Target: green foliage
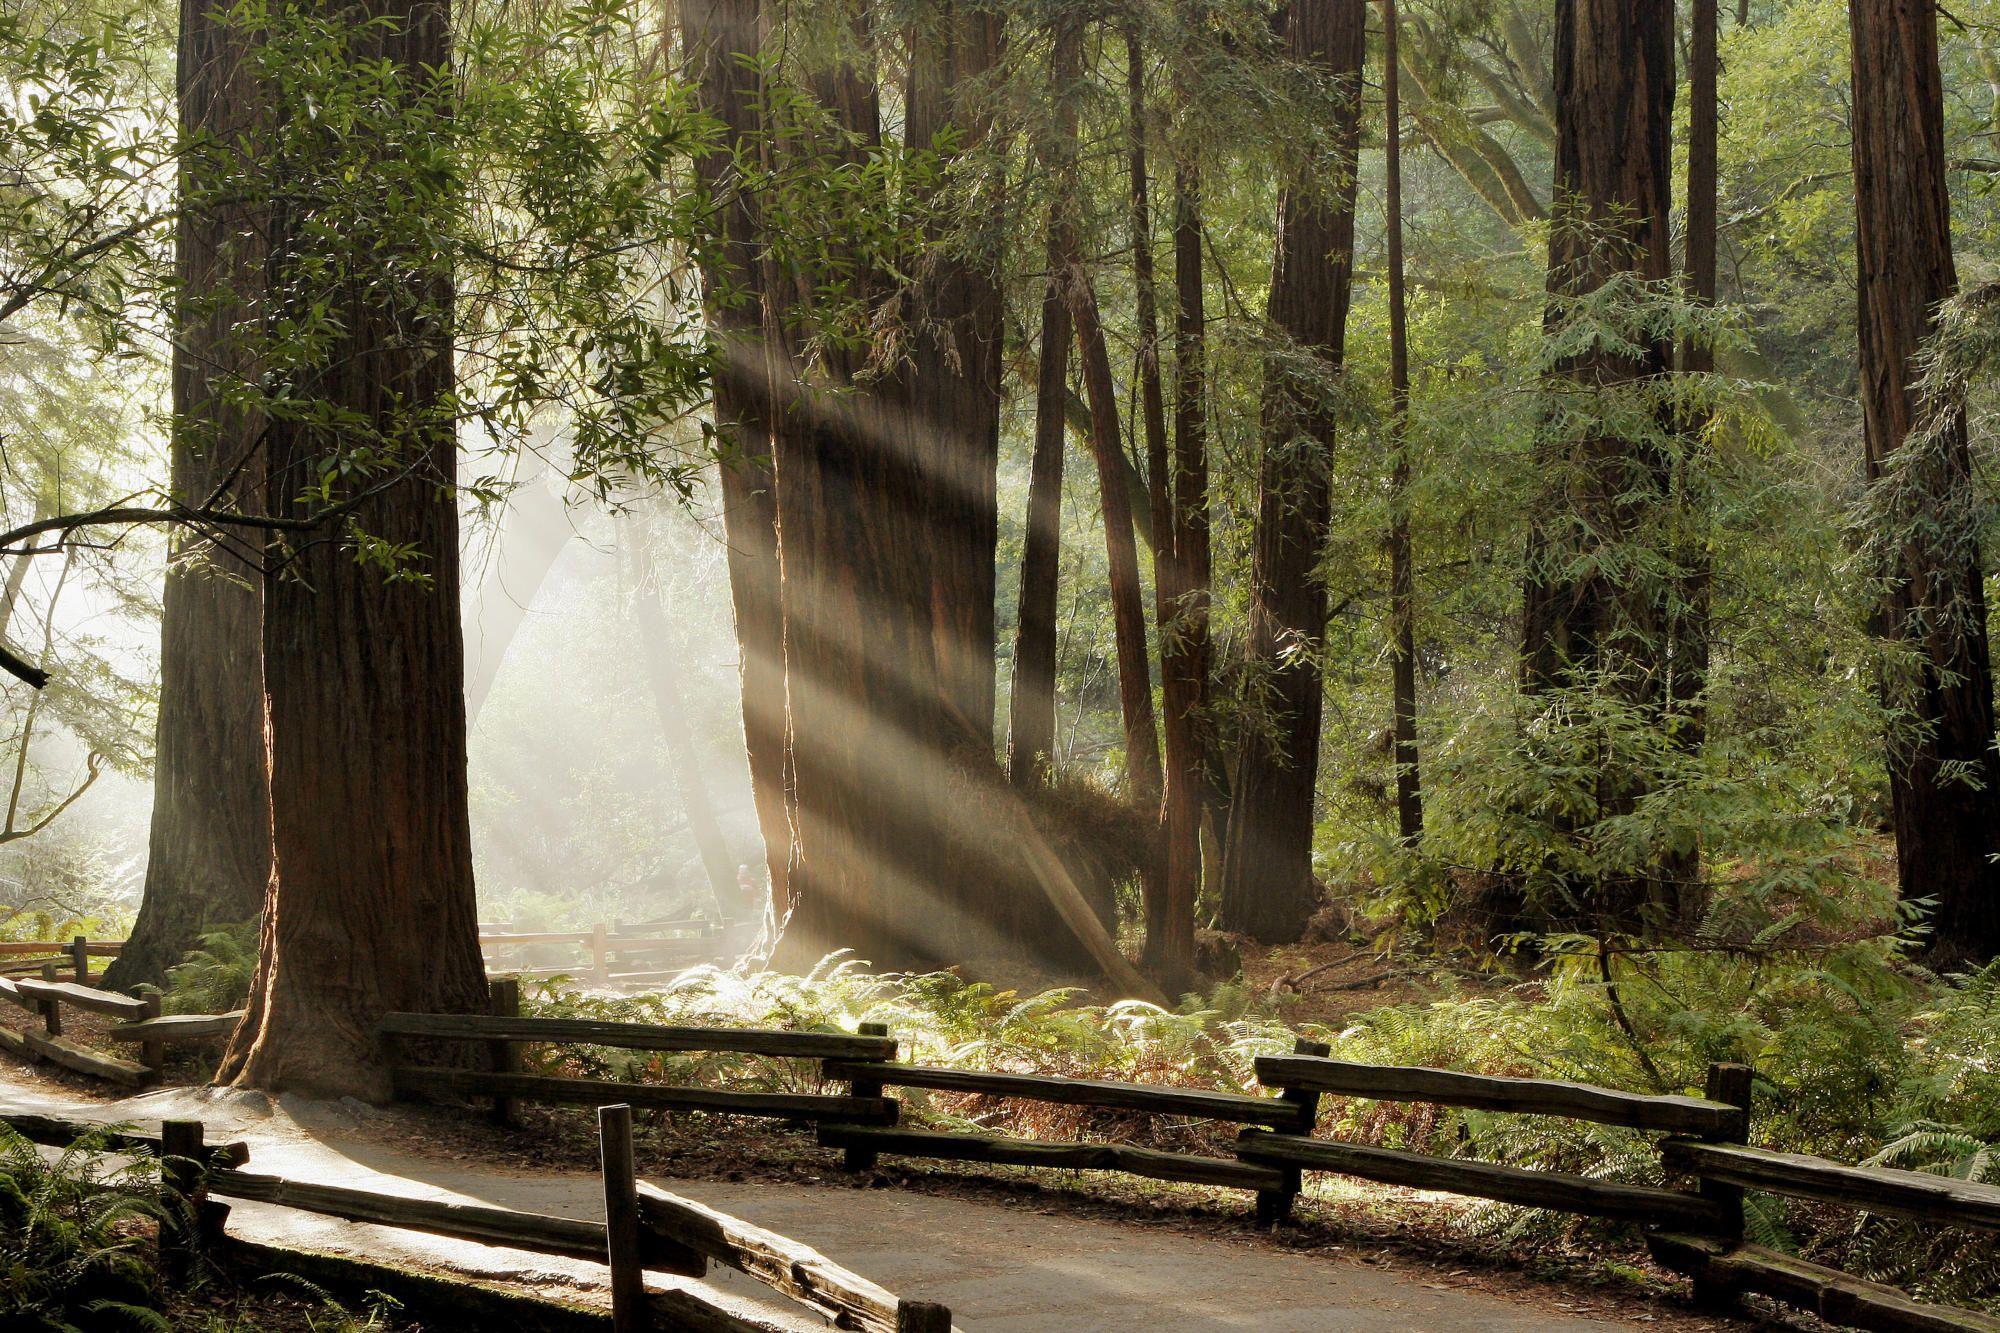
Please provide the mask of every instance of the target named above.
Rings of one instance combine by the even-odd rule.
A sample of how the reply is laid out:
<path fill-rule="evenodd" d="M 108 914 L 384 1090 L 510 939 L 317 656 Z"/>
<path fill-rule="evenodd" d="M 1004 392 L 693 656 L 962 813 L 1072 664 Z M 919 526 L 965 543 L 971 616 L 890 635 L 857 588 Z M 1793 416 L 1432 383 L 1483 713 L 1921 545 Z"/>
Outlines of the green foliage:
<path fill-rule="evenodd" d="M 254 978 L 259 948 L 259 922 L 254 920 L 203 933 L 197 946 L 168 971 L 168 986 L 164 1000 L 165 1011 L 177 1014 L 223 1014 L 242 1008 L 246 1004 Z"/>
<path fill-rule="evenodd" d="M 48 1162 L 34 1145 L 0 1126 L 0 1326 L 23 1333 L 123 1333 L 127 1330 L 165 1330 L 170 1326 L 158 1312 L 159 1282 L 139 1249 L 138 1224 L 159 1217 L 157 1178 L 153 1163 L 142 1160 L 128 1166 L 111 1166 L 99 1143 L 80 1143 Z"/>

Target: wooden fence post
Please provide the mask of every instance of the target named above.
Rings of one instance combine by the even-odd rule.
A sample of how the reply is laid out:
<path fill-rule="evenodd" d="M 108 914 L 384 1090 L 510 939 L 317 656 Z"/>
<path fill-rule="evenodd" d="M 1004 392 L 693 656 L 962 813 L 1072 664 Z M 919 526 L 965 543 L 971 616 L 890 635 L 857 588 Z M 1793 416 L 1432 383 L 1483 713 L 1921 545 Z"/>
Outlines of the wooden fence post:
<path fill-rule="evenodd" d="M 60 1002 L 52 997 L 38 1001 L 41 1015 L 48 1035 L 58 1037 L 62 1035 L 63 1029 Z M 53 960 L 42 963 L 41 980 L 53 984 L 59 982 L 59 964 Z"/>
<path fill-rule="evenodd" d="M 645 1298 L 640 1221 L 632 1132 L 632 1110 L 628 1104 L 599 1107 L 598 1116 L 606 1218 L 607 1259 L 610 1270 L 614 1333 L 645 1333 L 651 1322 Z"/>
<path fill-rule="evenodd" d="M 900 1300 L 896 1306 L 896 1333 L 952 1333 L 951 1314 L 948 1307 L 929 1301 Z"/>
<path fill-rule="evenodd" d="M 843 1151 L 843 1165 L 846 1170 L 856 1172 L 874 1169 L 878 1162 L 878 1154 L 871 1148 L 857 1144 L 848 1144 Z M 883 1095 L 884 1087 L 880 1080 L 857 1077 L 850 1080 L 849 1095 L 857 1098 L 864 1097 L 877 1098 Z M 857 1030 L 860 1035 L 884 1037 L 889 1036 L 889 1027 L 883 1022 L 864 1022 L 859 1024 Z"/>
<path fill-rule="evenodd" d="M 141 1063 L 158 1074 L 163 1070 L 165 1059 L 165 1043 L 156 1037 L 141 1043 Z M 159 1019 L 163 1014 L 163 997 L 157 988 L 148 987 L 144 998 L 146 1005 L 145 1015 L 148 1020 Z"/>
<path fill-rule="evenodd" d="M 1741 1113 L 1726 1131 L 1706 1137 L 1708 1141 L 1748 1144 L 1754 1072 L 1750 1066 L 1734 1063 L 1713 1063 L 1708 1067 L 1705 1084 L 1705 1098 L 1738 1108 Z M 1699 1185 L 1700 1193 L 1718 1205 L 1722 1211 L 1726 1238 L 1733 1241 L 1742 1239 L 1744 1227 L 1743 1188 L 1702 1178 Z M 1693 1282 L 1696 1303 L 1711 1309 L 1735 1305 L 1737 1294 L 1708 1280 L 1705 1275 L 1697 1275 Z"/>
<path fill-rule="evenodd" d="M 517 1018 L 521 1015 L 519 978 L 499 977 L 489 981 L 490 1011 L 496 1017 Z M 488 1044 L 493 1072 L 505 1074 L 519 1074 L 523 1065 L 520 1043 L 508 1040 L 497 1040 Z M 505 1127 L 519 1127 L 515 1101 L 511 1097 L 496 1094 L 492 1102 L 491 1117 L 494 1122 Z"/>
<path fill-rule="evenodd" d="M 1282 1189 L 1257 1191 L 1255 1219 L 1258 1226 L 1273 1226 L 1290 1218 L 1295 1200 L 1302 1188 L 1302 1170 L 1296 1167 L 1284 1167 L 1285 1183 Z M 1320 1100 L 1319 1092 L 1287 1087 L 1280 1094 L 1280 1098 L 1296 1107 L 1295 1117 L 1287 1132 L 1310 1137 L 1316 1127 Z M 1294 1042 L 1293 1053 L 1300 1056 L 1327 1057 L 1331 1049 L 1328 1044 L 1300 1038 Z"/>
<path fill-rule="evenodd" d="M 168 1120 L 162 1123 L 160 1170 L 165 1203 L 159 1226 L 159 1258 L 165 1278 L 173 1286 L 184 1286 L 192 1279 L 202 1246 L 203 1211 L 206 1197 L 204 1127 L 201 1121 Z"/>
<path fill-rule="evenodd" d="M 608 982 L 610 977 L 608 958 L 607 926 L 603 923 L 598 923 L 593 927 L 591 941 L 595 974 L 600 982 Z"/>
<path fill-rule="evenodd" d="M 89 984 L 90 971 L 87 936 L 77 935 L 72 940 L 69 951 L 74 975 L 73 979 L 78 984 Z"/>

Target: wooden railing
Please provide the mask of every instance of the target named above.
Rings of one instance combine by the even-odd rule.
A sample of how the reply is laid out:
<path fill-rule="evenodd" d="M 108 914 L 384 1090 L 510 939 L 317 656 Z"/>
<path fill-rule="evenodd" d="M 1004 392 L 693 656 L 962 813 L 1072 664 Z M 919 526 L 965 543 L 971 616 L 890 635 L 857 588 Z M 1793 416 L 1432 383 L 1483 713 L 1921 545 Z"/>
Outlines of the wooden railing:
<path fill-rule="evenodd" d="M 950 1311 L 938 1304 L 901 1298 L 801 1243 L 636 1179 L 629 1104 L 598 1108 L 607 1220 L 592 1222 L 490 1206 L 415 1198 L 247 1172 L 249 1149 L 239 1142 L 208 1146 L 200 1121 L 166 1121 L 158 1136 L 39 1116 L 0 1116 L 0 1122 L 35 1143 L 66 1147 L 89 1141 L 110 1152 L 159 1158 L 167 1204 L 162 1208 L 159 1242 L 162 1273 L 178 1285 L 187 1282 L 202 1262 L 248 1258 L 260 1267 L 291 1271 L 311 1263 L 321 1273 L 326 1258 L 230 1237 L 224 1230 L 228 1209 L 217 1200 L 240 1200 L 532 1253 L 606 1264 L 615 1333 L 644 1333 L 656 1329 L 762 1330 L 768 1323 L 736 1314 L 688 1290 L 647 1292 L 646 1272 L 701 1277 L 711 1260 L 733 1268 L 845 1328 L 880 1333 L 950 1333 Z M 458 1287 L 446 1294 L 439 1317 L 459 1318 L 465 1296 L 496 1297 L 490 1289 Z M 342 1260 L 365 1273 L 370 1285 L 409 1275 L 370 1261 Z M 504 1298 L 527 1306 L 539 1301 L 524 1295 Z"/>
<path fill-rule="evenodd" d="M 651 1050 L 727 1051 L 819 1061 L 823 1080 L 847 1086 L 845 1095 L 753 1093 L 401 1067 L 396 1084 L 408 1092 L 477 1094 L 528 1101 L 581 1102 L 616 1092 L 636 1105 L 755 1114 L 816 1122 L 819 1142 L 842 1150 L 849 1169 L 868 1169 L 882 1154 L 1043 1168 L 1100 1170 L 1254 1191 L 1259 1221 L 1274 1222 L 1289 1213 L 1307 1171 L 1637 1223 L 1662 1262 L 1694 1276 L 1698 1297 L 1725 1301 L 1748 1289 L 1790 1300 L 1838 1321 L 1876 1329 L 2000 1331 L 2000 1321 L 1969 1311 L 1923 1304 L 1900 1292 L 1743 1244 L 1743 1190 L 1758 1189 L 1953 1225 L 2000 1230 L 2000 1188 L 1916 1172 L 1844 1166 L 1821 1159 L 1749 1148 L 1751 1070 L 1741 1065 L 1712 1065 L 1703 1096 L 1640 1094 L 1575 1082 L 1352 1063 L 1328 1058 L 1327 1047 L 1301 1040 L 1291 1055 L 1259 1058 L 1255 1073 L 1274 1096 L 1036 1074 L 957 1069 L 897 1062 L 898 1044 L 880 1024 L 865 1024 L 854 1034 L 641 1025 L 520 1017 L 517 1011 L 495 1016 L 391 1015 L 382 1028 L 387 1038 L 479 1041 L 511 1050 L 526 1041 Z M 1662 1166 L 1693 1181 L 1692 1189 L 1641 1185 L 1316 1137 L 1320 1100 L 1326 1096 L 1408 1102 L 1589 1121 L 1659 1134 Z M 898 1086 L 1241 1124 L 1230 1158 L 1100 1142 L 1062 1142 L 900 1127 L 897 1101 L 884 1091 Z"/>
<path fill-rule="evenodd" d="M 642 984 L 672 977 L 681 969 L 748 946 L 752 932 L 750 923 L 689 919 L 626 923 L 600 923 L 581 931 L 517 931 L 503 924 L 481 923 L 479 942 L 491 968 L 521 978 L 586 975 L 610 985 Z M 510 951 L 537 946 L 571 946 L 582 954 L 575 964 L 519 968 L 507 955 Z"/>
<path fill-rule="evenodd" d="M 164 1059 L 164 1038 L 151 1034 L 140 1036 L 141 1060 L 136 1062 L 98 1052 L 64 1037 L 63 1011 L 67 1008 L 105 1015 L 136 1025 L 161 1018 L 161 1002 L 158 993 L 138 998 L 93 986 L 90 958 L 116 955 L 118 944 L 94 943 L 79 935 L 66 946 L 36 943 L 0 945 L 6 956 L 19 958 L 32 950 L 62 949 L 63 959 L 35 959 L 40 977 L 0 976 L 0 999 L 39 1017 L 41 1027 L 17 1031 L 0 1024 L 0 1049 L 134 1088 L 145 1087 L 156 1081 Z"/>

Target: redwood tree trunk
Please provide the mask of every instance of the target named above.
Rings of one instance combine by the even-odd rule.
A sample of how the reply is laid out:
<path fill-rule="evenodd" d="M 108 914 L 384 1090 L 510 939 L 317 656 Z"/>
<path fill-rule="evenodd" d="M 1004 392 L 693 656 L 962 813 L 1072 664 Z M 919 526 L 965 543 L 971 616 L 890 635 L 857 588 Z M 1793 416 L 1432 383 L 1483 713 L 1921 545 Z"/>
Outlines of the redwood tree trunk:
<path fill-rule="evenodd" d="M 1288 179 L 1279 202 L 1278 241 L 1269 305 L 1269 322 L 1297 354 L 1313 358 L 1315 375 L 1302 375 L 1280 355 L 1267 363 L 1263 410 L 1264 448 L 1253 556 L 1249 648 L 1252 682 L 1264 714 L 1246 729 L 1239 751 L 1222 885 L 1222 925 L 1269 943 L 1298 939 L 1315 906 L 1310 860 L 1321 717 L 1322 673 L 1317 661 L 1329 608 L 1318 570 L 1331 519 L 1330 476 L 1336 417 L 1320 378 L 1340 373 L 1351 284 L 1357 156 L 1366 6 L 1353 0 L 1292 0 L 1286 31 L 1290 57 L 1341 87 L 1342 103 L 1332 135 L 1333 157 Z"/>
<path fill-rule="evenodd" d="M 264 753 L 261 612 L 255 569 L 228 549 L 200 541 L 177 554 L 164 591 L 154 798 L 146 881 L 140 910 L 123 951 L 107 971 L 107 985 L 159 984 L 206 928 L 253 919 L 261 908 L 270 871 L 270 827 Z M 172 361 L 173 425 L 169 489 L 186 505 L 254 494 L 264 465 L 255 448 L 262 421 L 223 396 L 234 380 L 255 374 L 250 351 L 232 330 L 255 306 L 264 263 L 259 222 L 245 206 L 215 198 L 233 144 L 254 130 L 257 102 L 247 35 L 205 0 L 183 0 L 177 53 L 180 126 L 188 148 L 181 165 L 182 211 L 177 229 L 177 337 Z"/>
<path fill-rule="evenodd" d="M 697 177 L 711 211 L 710 236 L 700 252 L 707 308 L 721 369 L 714 382 L 713 407 L 723 452 L 719 472 L 727 559 L 737 640 L 745 746 L 776 913 L 782 917 L 790 901 L 786 881 L 790 837 L 785 808 L 785 694 L 776 493 L 771 425 L 774 337 L 761 244 L 758 201 L 734 172 L 735 158 L 756 153 L 761 92 L 757 63 L 761 50 L 759 0 L 685 0 L 681 7 L 683 41 L 705 110 L 724 126 L 721 149 L 696 160 Z"/>
<path fill-rule="evenodd" d="M 944 696 L 967 742 L 992 751 L 995 701 L 997 498 L 1004 308 L 995 258 L 981 228 L 965 227 L 958 236 L 941 237 L 920 262 L 903 396 L 909 444 L 927 477 L 931 500 L 926 543 L 937 665 Z M 987 6 L 947 0 L 923 17 L 914 36 L 905 126 L 907 144 L 920 150 L 943 146 L 947 134 L 959 154 L 978 152 L 989 118 L 969 99 L 1000 60 L 1000 16 Z M 985 169 L 969 202 L 973 208 L 999 208 L 999 174 Z"/>
<path fill-rule="evenodd" d="M 376 1025 L 386 1011 L 474 1012 L 488 1003 L 477 930 L 468 808 L 450 327 L 451 276 L 431 255 L 370 246 L 364 236 L 335 262 L 346 271 L 327 287 L 341 323 L 321 358 L 299 375 L 302 389 L 363 431 L 392 468 L 349 516 L 361 532 L 414 551 L 423 580 L 387 581 L 324 524 L 293 541 L 265 583 L 264 647 L 273 860 L 259 961 L 248 1007 L 221 1065 L 218 1081 L 266 1090 L 385 1100 L 391 1090 Z M 420 2 L 353 11 L 352 59 L 385 61 L 402 72 L 410 105 L 450 97 L 447 6 Z M 297 420 L 274 423 L 267 437 L 269 505 L 280 516 L 309 519 L 320 503 L 308 496 L 324 459 L 352 442 L 329 427 Z M 295 217 L 275 229 L 282 247 L 309 233 Z M 300 255 L 284 254 L 273 267 L 283 275 Z"/>
<path fill-rule="evenodd" d="M 1869 480 L 1878 483 L 1896 462 L 1904 498 L 1891 512 L 1914 520 L 1885 535 L 1893 554 L 1877 629 L 1912 660 L 1885 675 L 1886 702 L 1909 719 L 1891 730 L 1888 753 L 1900 882 L 1906 898 L 1936 898 L 1927 953 L 1936 964 L 1980 963 L 2000 953 L 2000 761 L 1995 760 L 1993 685 L 1978 542 L 1963 533 L 1937 532 L 1938 516 L 1965 512 L 1973 480 L 1963 401 L 1919 393 L 1916 357 L 1934 327 L 1936 307 L 1956 292 L 1942 128 L 1942 98 L 1935 5 L 1925 0 L 1850 0 L 1853 64 L 1853 158 L 1856 178 L 1861 392 Z M 1898 457 L 1909 448 L 1922 448 L 1914 459 Z"/>
<path fill-rule="evenodd" d="M 1622 273 L 1662 285 L 1671 278 L 1671 124 L 1675 85 L 1673 0 L 1565 0 L 1558 6 L 1555 38 L 1558 141 L 1548 283 L 1553 296 L 1587 295 Z M 1630 706 L 1663 717 L 1672 579 L 1631 572 L 1630 546 L 1656 540 L 1671 479 L 1670 461 L 1656 441 L 1590 431 L 1546 447 L 1539 471 L 1545 485 L 1531 529 L 1524 593 L 1523 687 L 1532 695 L 1605 677 L 1617 680 Z M 1675 897 L 1655 867 L 1575 887 L 1591 925 L 1620 932 L 1657 924 L 1675 908 Z M 1554 372 L 1584 398 L 1664 375 L 1671 369 L 1672 346 L 1659 340 L 1630 357 L 1594 350 L 1564 360 Z M 1605 765 L 1596 796 L 1600 816 L 1612 817 L 1631 810 L 1648 787 L 1648 775 L 1623 762 Z M 1563 908 L 1564 927 L 1577 924 Z"/>

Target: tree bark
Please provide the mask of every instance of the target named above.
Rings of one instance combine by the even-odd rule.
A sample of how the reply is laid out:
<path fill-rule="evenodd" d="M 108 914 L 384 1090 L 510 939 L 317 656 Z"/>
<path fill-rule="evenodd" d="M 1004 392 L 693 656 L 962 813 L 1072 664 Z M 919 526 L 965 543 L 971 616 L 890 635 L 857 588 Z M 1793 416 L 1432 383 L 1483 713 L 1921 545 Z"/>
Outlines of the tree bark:
<path fill-rule="evenodd" d="M 1673 0 L 1565 0 L 1558 6 L 1555 43 L 1558 144 L 1548 283 L 1553 297 L 1586 296 L 1622 274 L 1660 285 L 1671 279 L 1671 123 L 1675 85 Z M 1630 574 L 1627 546 L 1656 539 L 1671 479 L 1671 461 L 1657 442 L 1586 430 L 1580 437 L 1547 446 L 1538 470 L 1545 487 L 1531 525 L 1524 595 L 1523 688 L 1531 695 L 1601 679 L 1616 680 L 1630 705 L 1659 717 L 1666 702 L 1666 645 L 1673 579 Z M 1673 895 L 1656 868 L 1577 887 L 1593 925 L 1630 931 L 1657 923 L 1674 908 Z M 1671 368 L 1672 347 L 1657 341 L 1633 357 L 1593 350 L 1565 359 L 1553 374 L 1587 399 L 1665 375 Z M 1631 810 L 1648 787 L 1648 776 L 1628 763 L 1610 763 L 1600 779 L 1596 802 L 1603 817 Z"/>
<path fill-rule="evenodd" d="M 683 43 L 705 110 L 725 128 L 718 149 L 696 160 L 696 177 L 711 212 L 710 233 L 700 250 L 706 307 L 721 371 L 714 380 L 713 409 L 721 450 L 719 481 L 738 654 L 745 748 L 775 910 L 781 918 L 791 902 L 786 879 L 790 837 L 785 805 L 786 745 L 784 658 L 772 420 L 777 334 L 768 266 L 759 255 L 761 222 L 758 200 L 740 177 L 738 163 L 760 153 L 761 18 L 759 0 L 684 0 L 681 9 Z"/>
<path fill-rule="evenodd" d="M 1414 558 L 1408 497 L 1411 469 L 1408 427 L 1410 388 L 1403 216 L 1399 55 L 1399 19 L 1395 0 L 1383 0 L 1385 133 L 1385 189 L 1392 394 L 1392 437 L 1394 452 L 1390 490 L 1391 625 L 1393 641 L 1392 688 L 1393 730 L 1399 836 L 1413 845 L 1422 835 L 1422 808 L 1416 728 L 1417 702 L 1415 635 Z"/>
<path fill-rule="evenodd" d="M 297 378 L 304 392 L 350 426 L 295 419 L 272 422 L 267 435 L 268 504 L 280 516 L 311 518 L 324 460 L 360 442 L 384 457 L 349 519 L 360 532 L 414 551 L 421 580 L 394 580 L 357 557 L 340 531 L 314 533 L 287 549 L 266 580 L 263 636 L 273 855 L 259 961 L 245 1017 L 231 1039 L 217 1081 L 274 1092 L 386 1100 L 391 1090 L 376 1026 L 385 1011 L 481 1012 L 488 1000 L 478 943 L 469 818 L 452 388 L 451 273 L 434 256 L 360 238 L 332 260 L 340 271 L 325 287 L 339 319 L 328 346 Z M 350 59 L 383 62 L 400 71 L 407 106 L 450 100 L 449 12 L 445 4 L 419 0 L 350 12 Z M 311 219 L 292 216 L 276 225 L 278 281 L 295 281 Z"/>
<path fill-rule="evenodd" d="M 1176 163 L 1174 229 L 1175 283 L 1176 287 L 1174 451 L 1170 474 L 1171 536 L 1178 582 L 1161 637 L 1162 703 L 1166 772 L 1164 868 L 1172 929 L 1188 929 L 1187 940 L 1174 939 L 1170 949 L 1192 955 L 1194 914 L 1204 870 L 1201 832 L 1214 778 L 1205 713 L 1210 701 L 1211 637 L 1211 563 L 1207 457 L 1205 303 L 1199 175 L 1191 154 Z"/>
<path fill-rule="evenodd" d="M 992 750 L 995 700 L 997 501 L 1004 303 L 998 280 L 997 241 L 967 222 L 957 235 L 934 237 L 906 301 L 911 340 L 902 393 L 909 444 L 928 479 L 931 501 L 927 539 L 936 655 L 941 689 L 967 742 Z M 992 8 L 962 0 L 945 0 L 935 12 L 920 16 L 913 37 L 904 135 L 910 148 L 943 150 L 946 135 L 954 132 L 955 168 L 975 162 L 990 119 L 971 97 L 996 65 L 1001 53 L 1001 18 Z M 970 208 L 999 209 L 999 173 L 981 166 Z"/>
<path fill-rule="evenodd" d="M 1159 337 L 1149 171 L 1144 49 L 1138 23 L 1126 24 L 1129 137 L 1130 217 L 1138 339 L 1138 387 L 1145 444 L 1155 586 L 1155 615 L 1165 683 L 1169 641 L 1176 632 L 1186 583 L 1178 540 L 1175 494 L 1159 356 Z M 1192 982 L 1194 974 L 1194 917 L 1199 878 L 1197 827 L 1169 820 L 1168 811 L 1200 777 L 1194 767 L 1175 767 L 1175 757 L 1185 765 L 1191 757 L 1183 735 L 1178 750 L 1170 736 L 1162 780 L 1159 862 L 1150 879 L 1158 884 L 1146 903 L 1145 945 L 1147 965 L 1173 990 Z M 1182 716 L 1167 720 L 1165 731 L 1188 730 L 1185 697 L 1172 700 Z M 1182 847 L 1169 851 L 1168 838 L 1178 831 L 1186 841 Z M 1163 713 L 1170 711 L 1163 694 Z"/>
<path fill-rule="evenodd" d="M 105 976 L 109 985 L 161 984 L 203 931 L 257 916 L 270 874 L 270 825 L 264 752 L 261 611 L 258 571 L 233 551 L 198 537 L 186 537 L 170 564 L 162 603 L 161 676 L 156 742 L 154 798 L 144 894 L 128 942 Z M 257 448 L 262 416 L 241 406 L 240 386 L 257 378 L 254 355 L 235 326 L 257 309 L 264 261 L 261 221 L 251 206 L 216 197 L 239 138 L 254 133 L 260 116 L 248 33 L 204 0 L 182 0 L 177 55 L 183 210 L 177 222 L 176 324 L 171 373 L 173 407 L 169 490 L 184 504 L 231 503 L 255 493 L 264 465 Z"/>
<path fill-rule="evenodd" d="M 1009 717 L 1010 780 L 1019 788 L 1032 788 L 1049 780 L 1055 743 L 1055 699 L 1061 515 L 1069 357 L 1072 326 L 1060 276 L 1060 248 L 1053 238 L 1058 223 L 1052 215 L 1049 267 L 1041 309 L 1034 444 L 1030 472 L 1029 501 L 1019 586 L 1017 627 Z"/>
<path fill-rule="evenodd" d="M 2000 953 L 2000 760 L 1995 759 L 1993 686 L 1984 592 L 1976 535 L 1940 530 L 1939 516 L 1964 513 L 1974 482 L 1962 399 L 1920 391 L 1917 357 L 1934 328 L 1937 306 L 1956 292 L 1943 140 L 1942 93 L 1935 6 L 1927 0 L 1850 0 L 1859 293 L 1860 391 L 1865 419 L 1867 475 L 1872 486 L 1892 484 L 1903 493 L 1891 516 L 1913 520 L 1881 536 L 1893 555 L 1882 572 L 1889 586 L 1875 618 L 1878 632 L 1909 658 L 1884 672 L 1885 701 L 1906 720 L 1892 725 L 1888 753 L 1900 885 L 1906 899 L 1935 898 L 1926 952 L 1935 965 L 1979 964 Z"/>
<path fill-rule="evenodd" d="M 1288 346 L 1267 360 L 1263 407 L 1264 445 L 1253 556 L 1249 641 L 1250 677 L 1265 715 L 1246 726 L 1240 747 L 1221 889 L 1223 927 L 1271 943 L 1298 939 L 1316 904 L 1310 867 L 1323 679 L 1319 661 L 1329 608 L 1319 569 L 1332 518 L 1330 480 L 1336 425 L 1327 382 L 1341 374 L 1351 284 L 1356 178 L 1366 6 L 1346 0 L 1292 0 L 1286 31 L 1290 57 L 1340 87 L 1342 101 L 1331 135 L 1331 160 L 1294 171 L 1281 193 L 1268 321 Z"/>
<path fill-rule="evenodd" d="M 1162 792 L 1161 764 L 1153 714 L 1149 653 L 1133 523 L 1131 493 L 1125 482 L 1115 386 L 1094 290 L 1083 265 L 1072 256 L 1066 275 L 1067 296 L 1076 334 L 1091 415 L 1091 443 L 1099 480 L 1099 494 L 1106 541 L 1122 721 L 1126 748 L 1125 771 L 1128 798 L 1143 810 L 1157 808 Z"/>

